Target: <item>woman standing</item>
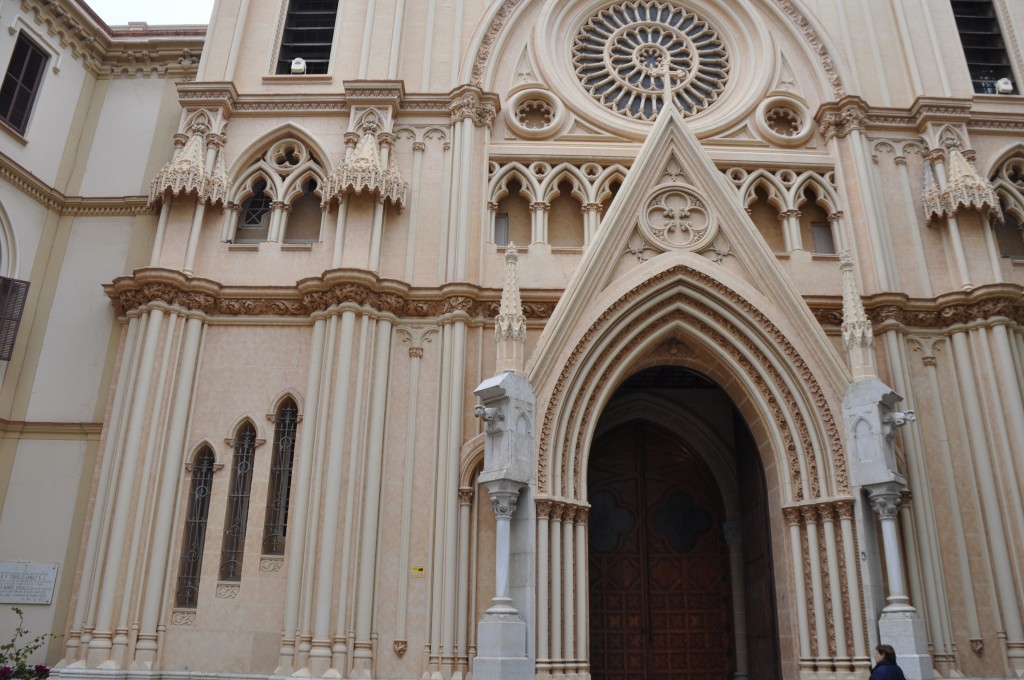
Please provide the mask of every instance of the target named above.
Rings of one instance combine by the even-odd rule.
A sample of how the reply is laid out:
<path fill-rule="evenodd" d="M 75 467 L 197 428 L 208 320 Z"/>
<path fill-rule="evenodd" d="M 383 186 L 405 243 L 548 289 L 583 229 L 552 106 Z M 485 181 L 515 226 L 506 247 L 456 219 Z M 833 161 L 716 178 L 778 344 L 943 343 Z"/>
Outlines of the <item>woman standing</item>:
<path fill-rule="evenodd" d="M 895 650 L 891 645 L 881 644 L 875 647 L 875 653 L 876 665 L 872 671 L 870 676 L 870 680 L 906 680 L 903 672 L 896 662 Z"/>

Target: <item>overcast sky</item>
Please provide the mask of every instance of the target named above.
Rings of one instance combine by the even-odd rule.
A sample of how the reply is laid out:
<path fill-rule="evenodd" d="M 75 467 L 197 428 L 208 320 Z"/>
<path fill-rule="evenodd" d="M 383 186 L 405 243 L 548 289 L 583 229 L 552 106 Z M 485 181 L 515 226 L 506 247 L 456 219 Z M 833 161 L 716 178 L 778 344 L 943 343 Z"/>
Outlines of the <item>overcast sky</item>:
<path fill-rule="evenodd" d="M 90 7 L 109 25 L 124 25 L 131 21 L 145 21 L 152 25 L 161 24 L 205 24 L 209 22 L 214 0 L 86 0 Z"/>

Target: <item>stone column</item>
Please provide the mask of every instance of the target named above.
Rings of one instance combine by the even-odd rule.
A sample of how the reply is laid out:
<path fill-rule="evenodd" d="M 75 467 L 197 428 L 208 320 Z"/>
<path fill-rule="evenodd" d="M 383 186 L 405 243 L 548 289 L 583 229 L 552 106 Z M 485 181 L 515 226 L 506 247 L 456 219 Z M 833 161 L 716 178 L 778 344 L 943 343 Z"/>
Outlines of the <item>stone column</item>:
<path fill-rule="evenodd" d="M 195 372 L 199 358 L 200 344 L 204 326 L 203 319 L 193 316 L 185 324 L 184 338 L 168 428 L 168 436 L 160 482 L 147 577 L 144 584 L 142 609 L 138 640 L 135 651 L 135 668 L 151 669 L 157 660 L 157 626 L 160 619 L 162 597 L 164 593 L 167 561 L 173 534 L 174 507 L 178 498 L 180 482 L 183 476 L 188 418 L 191 411 Z"/>
<path fill-rule="evenodd" d="M 799 219 L 801 215 L 801 211 L 793 209 L 780 212 L 778 216 L 783 228 L 783 234 L 786 253 L 800 249 L 807 250 L 802 246 L 801 239 Z"/>
<path fill-rule="evenodd" d="M 882 642 L 893 646 L 902 668 L 909 680 L 929 680 L 934 677 L 932 661 L 927 651 L 927 642 L 923 622 L 910 602 L 906 592 L 896 519 L 900 505 L 903 484 L 893 481 L 866 486 L 872 508 L 880 520 L 888 588 L 887 602 L 879 621 L 879 635 Z"/>
<path fill-rule="evenodd" d="M 800 520 L 800 509 L 796 507 L 788 507 L 783 509 L 785 521 L 789 528 L 792 566 L 793 567 L 800 654 L 799 664 L 801 671 L 813 672 L 814 666 L 811 649 L 808 611 L 807 606 L 806 581 L 803 572 L 803 556 Z"/>
<path fill-rule="evenodd" d="M 509 371 L 483 382 L 475 392 L 483 403 L 476 407 L 476 413 L 485 423 L 485 462 L 479 481 L 487 488 L 496 517 L 495 592 L 491 606 L 479 623 L 477 641 L 478 652 L 474 665 L 474 679 L 479 680 L 533 680 L 535 676 L 535 657 L 527 635 L 534 635 L 532 628 L 533 572 L 536 540 L 533 521 L 512 523 L 521 492 L 532 496 L 535 462 L 533 426 L 535 399 L 528 380 L 521 374 Z M 531 609 L 526 618 L 520 615 L 522 609 Z M 513 602 L 512 587 L 521 601 Z M 514 544 L 516 552 L 515 560 L 511 559 Z"/>
<path fill-rule="evenodd" d="M 296 487 L 294 508 L 290 512 L 295 519 L 288 538 L 286 562 L 287 570 L 282 639 L 277 668 L 273 675 L 290 675 L 293 671 L 301 594 L 304 558 L 306 546 L 306 530 L 315 443 L 314 433 L 318 416 L 327 323 L 326 319 L 320 317 L 315 320 L 310 355 L 306 391 L 303 433 L 299 440 L 299 449 L 296 453 Z"/>
<path fill-rule="evenodd" d="M 741 523 L 737 520 L 722 522 L 723 533 L 729 550 L 729 559 L 733 608 L 735 649 L 736 657 L 736 672 L 732 680 L 744 680 L 748 675 L 748 653 L 746 624 L 744 562 L 743 553 Z"/>
<path fill-rule="evenodd" d="M 535 243 L 547 243 L 547 219 L 551 204 L 541 201 L 530 202 L 531 220 L 531 245 Z"/>
<path fill-rule="evenodd" d="M 118 489 L 111 518 L 110 536 L 106 551 L 95 620 L 95 629 L 89 644 L 88 663 L 89 667 L 115 668 L 116 664 L 111 660 L 113 611 L 116 596 L 121 586 L 121 569 L 128 532 L 129 515 L 135 503 L 135 495 L 131 492 L 142 453 L 142 439 L 144 424 L 149 412 L 147 408 L 151 383 L 162 327 L 164 312 L 160 307 L 149 310 L 140 366 L 130 413 L 130 419 L 123 451 L 123 460 L 118 478 Z"/>

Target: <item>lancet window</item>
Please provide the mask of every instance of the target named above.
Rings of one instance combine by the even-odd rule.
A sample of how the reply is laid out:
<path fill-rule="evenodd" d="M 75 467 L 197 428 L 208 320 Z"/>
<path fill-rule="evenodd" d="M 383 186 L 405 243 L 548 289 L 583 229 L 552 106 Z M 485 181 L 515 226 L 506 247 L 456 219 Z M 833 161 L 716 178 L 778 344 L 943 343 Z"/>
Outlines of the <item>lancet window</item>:
<path fill-rule="evenodd" d="M 309 145 L 294 137 L 288 137 L 273 144 L 242 171 L 238 179 L 232 185 L 236 187 L 225 227 L 224 240 L 240 244 L 268 242 L 299 243 L 314 243 L 320 241 L 323 221 L 323 187 L 326 177 L 320 158 L 310 149 Z"/>
<path fill-rule="evenodd" d="M 242 570 L 253 467 L 256 443 L 256 431 L 251 422 L 245 422 L 238 429 L 235 434 L 231 476 L 224 528 L 219 575 L 220 581 L 240 581 Z"/>
<path fill-rule="evenodd" d="M 771 171 L 762 169 L 751 172 L 741 168 L 732 168 L 725 173 L 740 191 L 744 206 L 769 247 L 778 254 L 802 250 L 819 255 L 835 255 L 840 249 L 839 221 L 842 214 L 839 210 L 831 172 L 823 173 L 807 171 L 800 174 L 790 169 Z"/>
<path fill-rule="evenodd" d="M 616 193 L 627 170 L 621 164 L 603 167 L 595 163 L 586 163 L 580 166 L 564 163 L 553 167 L 539 160 L 527 166 L 515 161 L 502 166 L 492 161 L 490 168 L 490 205 L 492 219 L 489 240 L 499 247 L 514 243 L 518 246 L 541 243 L 557 248 L 579 248 L 589 243 L 599 229 L 602 214 Z"/>
<path fill-rule="evenodd" d="M 175 597 L 175 606 L 181 608 L 193 608 L 197 606 L 207 523 L 210 501 L 210 495 L 214 466 L 214 456 L 209 447 L 204 447 L 196 454 L 192 464 L 190 489 L 188 497 L 184 533 L 182 544 Z"/>
<path fill-rule="evenodd" d="M 1000 165 L 991 180 L 994 189 L 999 200 L 1003 219 L 1002 222 L 993 221 L 992 225 L 1000 255 L 1007 258 L 1024 259 L 1024 156 L 1014 156 Z"/>
<path fill-rule="evenodd" d="M 298 417 L 298 410 L 294 400 L 286 399 L 280 406 L 275 416 L 275 427 L 270 475 L 269 480 L 262 551 L 264 555 L 283 555 L 286 541 L 292 474 Z"/>

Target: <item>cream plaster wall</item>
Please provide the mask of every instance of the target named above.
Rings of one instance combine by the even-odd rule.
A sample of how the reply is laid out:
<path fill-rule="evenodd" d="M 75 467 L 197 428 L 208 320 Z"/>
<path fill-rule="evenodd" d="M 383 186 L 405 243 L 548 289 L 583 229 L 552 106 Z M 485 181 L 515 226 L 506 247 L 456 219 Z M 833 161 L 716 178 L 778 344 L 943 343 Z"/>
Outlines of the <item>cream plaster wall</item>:
<path fill-rule="evenodd" d="M 13 236 L 16 253 L 16 261 L 10 271 L 12 277 L 24 279 L 28 278 L 34 263 L 43 229 L 43 223 L 46 217 L 46 209 L 20 191 L 6 183 L 0 183 L 0 202 L 9 221 L 9 227 Z M 9 254 L 2 254 L 4 268 L 8 268 Z"/>
<path fill-rule="evenodd" d="M 72 531 L 81 475 L 86 472 L 84 465 L 86 444 L 82 441 L 37 439 L 23 440 L 18 444 L 11 477 L 14 482 L 8 487 L 0 518 L 0 560 L 58 564 L 57 580 L 51 605 L 16 605 L 25 613 L 25 627 L 35 635 L 51 632 L 62 633 L 63 623 L 55 618 L 62 598 L 69 595 L 61 592 L 61 584 L 67 570 L 76 568 L 67 546 L 73 543 Z M 6 606 L 0 607 L 0 630 L 11 631 L 18 618 Z M 32 656 L 35 663 L 43 663 L 50 649 L 63 646 L 62 640 L 53 640 Z"/>
<path fill-rule="evenodd" d="M 80 190 L 84 196 L 118 196 L 147 194 L 150 177 L 145 172 L 151 145 L 165 147 L 165 138 L 155 138 L 154 132 L 158 118 L 165 103 L 164 91 L 174 83 L 163 78 L 112 79 L 106 89 L 96 130 L 91 140 L 91 148 Z"/>
<path fill-rule="evenodd" d="M 100 286 L 121 271 L 126 257 L 133 224 L 132 218 L 110 217 L 99 218 L 77 217 L 74 222 L 43 345 L 39 368 L 34 384 L 27 419 L 42 421 L 92 421 L 98 400 L 103 397 L 98 392 L 105 364 L 107 347 L 114 328 L 114 314 Z"/>

